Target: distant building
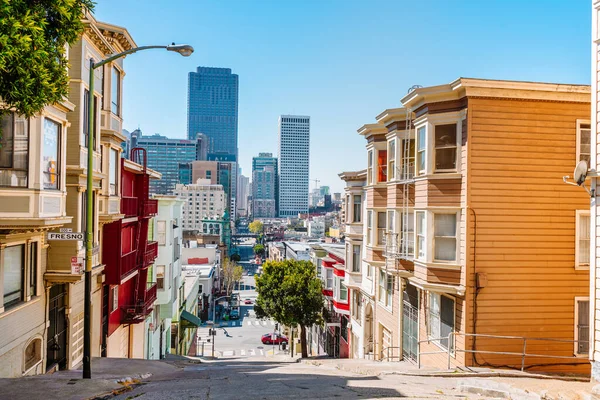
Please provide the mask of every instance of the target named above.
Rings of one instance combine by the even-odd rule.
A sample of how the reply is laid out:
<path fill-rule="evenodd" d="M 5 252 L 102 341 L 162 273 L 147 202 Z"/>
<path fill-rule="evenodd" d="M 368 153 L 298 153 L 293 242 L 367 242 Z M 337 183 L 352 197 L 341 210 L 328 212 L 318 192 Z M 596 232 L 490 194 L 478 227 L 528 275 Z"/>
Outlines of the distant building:
<path fill-rule="evenodd" d="M 248 209 L 248 198 L 250 190 L 250 178 L 240 174 L 238 176 L 237 198 L 236 205 L 236 210 L 238 215 L 243 216 L 247 215 Z"/>
<path fill-rule="evenodd" d="M 238 75 L 232 73 L 230 68 L 198 67 L 196 72 L 190 72 L 188 76 L 188 139 L 194 139 L 198 133 L 203 133 L 208 139 L 208 153 L 224 153 L 234 155 L 237 161 L 238 147 Z"/>
<path fill-rule="evenodd" d="M 212 185 L 209 180 L 198 179 L 197 183 L 188 185 L 177 184 L 174 193 L 180 198 L 185 201 L 183 208 L 182 226 L 184 230 L 203 230 L 203 220 L 210 218 L 219 219 L 224 215 L 226 202 L 224 190 L 222 185 Z"/>
<path fill-rule="evenodd" d="M 201 135 L 195 140 L 173 139 L 157 134 L 149 136 L 143 136 L 141 131 L 138 129 L 131 132 L 130 145 L 132 148 L 139 147 L 146 149 L 148 159 L 147 163 L 148 167 L 162 173 L 162 179 L 151 182 L 151 192 L 158 194 L 172 194 L 175 187 L 179 182 L 179 164 L 194 161 L 199 159 L 205 151 L 206 143 L 206 138 Z"/>
<path fill-rule="evenodd" d="M 279 192 L 278 213 L 280 217 L 296 216 L 300 213 L 307 213 L 309 206 L 308 200 L 309 190 L 309 157 L 310 135 L 310 116 L 281 115 L 279 119 L 279 134 L 278 145 L 279 157 L 278 161 L 279 183 L 278 188 Z"/>
<path fill-rule="evenodd" d="M 253 157 L 252 164 L 252 171 L 253 175 L 252 184 L 252 199 L 253 203 L 251 208 L 254 216 L 255 210 L 264 209 L 268 209 L 272 208 L 270 200 L 274 200 L 275 213 L 272 217 L 276 217 L 278 214 L 278 195 L 279 191 L 278 188 L 279 184 L 278 163 L 277 159 L 272 153 L 262 152 L 264 153 L 259 153 L 257 157 Z M 256 180 L 254 177 L 254 171 L 265 171 L 265 166 L 268 170 L 270 167 L 273 174 L 274 184 L 273 189 L 267 191 L 273 196 L 264 196 L 268 188 L 264 187 L 260 188 L 256 188 Z M 255 205 L 255 196 L 254 197 L 255 190 L 262 193 L 260 197 L 256 199 L 258 201 Z M 265 212 L 259 211 L 259 215 Z M 271 217 L 270 212 L 268 211 L 269 217 Z M 269 200 L 266 202 L 263 200 Z"/>
<path fill-rule="evenodd" d="M 271 166 L 261 166 L 253 171 L 252 197 L 253 205 L 252 209 L 254 218 L 272 218 L 276 217 L 275 184 L 275 169 Z"/>

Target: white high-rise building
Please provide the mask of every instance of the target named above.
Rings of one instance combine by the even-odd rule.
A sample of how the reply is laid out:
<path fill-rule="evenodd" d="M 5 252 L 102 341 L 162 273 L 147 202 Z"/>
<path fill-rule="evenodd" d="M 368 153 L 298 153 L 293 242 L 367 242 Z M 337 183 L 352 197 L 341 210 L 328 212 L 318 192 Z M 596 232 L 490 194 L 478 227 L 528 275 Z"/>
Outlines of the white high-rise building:
<path fill-rule="evenodd" d="M 279 217 L 286 217 L 295 216 L 299 213 L 307 213 L 309 206 L 309 172 L 310 116 L 280 115 L 279 120 L 278 152 L 279 188 Z"/>
<path fill-rule="evenodd" d="M 249 190 L 250 190 L 250 179 L 240 173 L 238 176 L 238 182 L 236 194 L 237 194 L 237 198 L 236 211 L 238 215 L 243 216 L 247 215 Z"/>

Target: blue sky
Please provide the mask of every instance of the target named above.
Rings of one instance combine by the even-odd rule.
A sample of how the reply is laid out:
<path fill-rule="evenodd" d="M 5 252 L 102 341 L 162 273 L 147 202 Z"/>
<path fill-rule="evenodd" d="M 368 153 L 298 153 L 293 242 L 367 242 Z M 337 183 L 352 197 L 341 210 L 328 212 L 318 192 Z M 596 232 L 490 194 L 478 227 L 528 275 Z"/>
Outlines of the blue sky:
<path fill-rule="evenodd" d="M 99 20 L 126 27 L 138 45 L 181 43 L 193 44 L 196 51 L 189 59 L 158 50 L 132 55 L 125 60 L 126 76 L 124 86 L 124 127 L 129 130 L 140 127 L 145 134 L 159 133 L 171 137 L 184 138 L 186 134 L 187 74 L 198 66 L 228 67 L 240 76 L 239 115 L 239 142 L 240 164 L 245 175 L 249 175 L 252 157 L 263 151 L 277 153 L 277 119 L 280 114 L 311 115 L 311 179 L 318 179 L 334 191 L 342 191 L 343 184 L 336 175 L 342 171 L 363 169 L 366 163 L 365 142 L 355 131 L 387 108 L 397 107 L 410 86 L 417 84 L 426 86 L 447 83 L 461 76 L 468 77 L 590 84 L 591 5 L 589 0 L 389 0 L 229 0 L 145 0 L 98 0 L 95 15 Z"/>

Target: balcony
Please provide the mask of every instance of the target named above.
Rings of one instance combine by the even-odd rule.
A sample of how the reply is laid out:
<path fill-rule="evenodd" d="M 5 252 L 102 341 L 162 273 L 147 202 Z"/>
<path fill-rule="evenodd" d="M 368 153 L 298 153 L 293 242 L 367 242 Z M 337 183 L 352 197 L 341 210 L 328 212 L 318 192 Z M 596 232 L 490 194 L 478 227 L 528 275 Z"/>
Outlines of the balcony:
<path fill-rule="evenodd" d="M 143 295 L 135 305 L 131 305 L 121 306 L 121 323 L 128 324 L 144 322 L 147 316 L 152 312 L 154 303 L 157 297 L 157 286 L 155 282 L 146 283 L 146 287 Z"/>
<path fill-rule="evenodd" d="M 158 243 L 155 241 L 150 241 L 152 242 L 148 242 L 145 253 L 144 254 L 144 264 L 143 266 L 145 267 L 153 263 L 156 258 L 158 254 Z"/>
<path fill-rule="evenodd" d="M 157 215 L 158 211 L 158 200 L 154 199 L 146 199 L 142 204 L 141 216 L 144 217 L 149 217 Z"/>
<path fill-rule="evenodd" d="M 137 215 L 138 211 L 138 199 L 135 197 L 122 197 L 121 202 L 121 213 L 122 213 L 127 217 L 134 217 Z"/>

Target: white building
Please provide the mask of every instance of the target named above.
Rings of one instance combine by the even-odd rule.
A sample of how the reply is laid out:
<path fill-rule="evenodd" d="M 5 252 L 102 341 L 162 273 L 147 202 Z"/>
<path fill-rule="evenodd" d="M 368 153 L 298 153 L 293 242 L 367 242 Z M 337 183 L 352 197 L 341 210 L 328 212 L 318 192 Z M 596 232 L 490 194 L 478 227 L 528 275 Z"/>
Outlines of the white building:
<path fill-rule="evenodd" d="M 237 194 L 237 198 L 236 211 L 239 216 L 246 216 L 248 212 L 248 197 L 250 194 L 250 178 L 240 174 L 238 177 Z"/>
<path fill-rule="evenodd" d="M 226 209 L 225 194 L 222 185 L 211 184 L 209 179 L 198 179 L 196 184 L 185 185 L 181 184 L 176 185 L 175 191 L 175 195 L 184 200 L 182 226 L 184 230 L 203 230 L 202 219 L 221 219 Z"/>
<path fill-rule="evenodd" d="M 175 196 L 154 196 L 158 201 L 158 214 L 153 220 L 154 236 L 158 243 L 158 254 L 153 269 L 154 279 L 157 283 L 157 299 L 154 307 L 154 311 L 145 323 L 147 343 L 145 350 L 145 359 L 162 359 L 171 349 L 172 318 L 177 315 L 180 303 L 178 295 L 183 284 L 181 275 L 182 229 L 181 224 L 183 201 Z"/>
<path fill-rule="evenodd" d="M 325 236 L 326 222 L 324 217 L 316 217 L 309 221 L 305 221 L 305 225 L 307 228 L 309 238 L 321 238 Z"/>
<path fill-rule="evenodd" d="M 310 131 L 310 116 L 281 115 L 279 119 L 278 154 L 279 192 L 279 200 L 278 204 L 280 217 L 295 216 L 299 213 L 307 213 L 309 206 L 308 202 L 309 192 L 309 163 Z"/>
<path fill-rule="evenodd" d="M 310 261 L 310 255 L 311 249 L 309 245 L 305 243 L 291 242 L 282 242 L 284 246 L 284 259 L 291 259 L 301 261 Z"/>

